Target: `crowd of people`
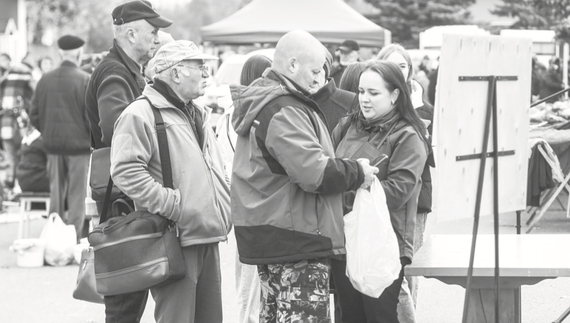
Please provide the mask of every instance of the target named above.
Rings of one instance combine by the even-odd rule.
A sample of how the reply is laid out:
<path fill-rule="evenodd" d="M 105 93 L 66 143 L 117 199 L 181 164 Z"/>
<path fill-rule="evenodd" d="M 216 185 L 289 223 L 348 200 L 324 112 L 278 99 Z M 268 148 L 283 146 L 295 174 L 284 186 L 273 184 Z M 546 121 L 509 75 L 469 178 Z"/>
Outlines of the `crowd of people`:
<path fill-rule="evenodd" d="M 50 70 L 47 57 L 38 62 L 43 71 L 39 78 L 28 65 L 10 64 L 8 55 L 0 55 L 2 69 L 2 109 L 21 108 L 9 122 L 24 121 L 24 130 L 7 137 L 2 130 L 3 147 L 14 160 L 14 180 L 25 191 L 50 191 L 50 211 L 60 214 L 66 223 L 75 225 L 78 241 L 89 233 L 84 201 L 93 187 L 93 174 L 108 174 L 119 193 L 118 197 L 136 209 L 159 214 L 176 223 L 187 270 L 185 279 L 149 290 L 156 304 L 155 317 L 158 322 L 222 322 L 221 274 L 218 244 L 234 233 L 237 241 L 236 262 L 237 297 L 239 322 L 274 322 L 281 321 L 330 322 L 330 291 L 335 290 L 335 322 L 413 322 L 417 283 L 402 274 L 421 243 L 426 214 L 431 211 L 430 134 L 433 109 L 423 98 L 421 85 L 413 79 L 413 64 L 405 49 L 395 44 L 384 48 L 372 62 L 360 62 L 358 42 L 347 40 L 333 54 L 310 33 L 295 30 L 283 36 L 276 46 L 274 57 L 252 56 L 243 67 L 240 85 L 231 85 L 233 103 L 214 129 L 207 122 L 208 110 L 194 102 L 203 95 L 210 73 L 207 62 L 218 58 L 201 52 L 193 42 L 178 40 L 159 30 L 173 24 L 144 1 L 129 1 L 112 10 L 114 29 L 113 45 L 105 55 L 96 56 L 87 64 L 81 64 L 85 41 L 76 35 L 65 35 L 57 41 L 62 64 Z M 385 190 L 393 226 L 399 241 L 401 268 L 399 277 L 377 300 L 354 290 L 345 272 L 346 262 L 342 216 L 351 211 L 356 189 L 370 185 L 376 176 Z M 139 322 L 150 294 L 146 291 L 104 297 L 106 322 Z M 174 188 L 164 187 L 153 113 L 158 108 L 166 123 Z M 105 201 L 93 195 L 100 214 Z M 106 162 L 94 157 L 108 150 Z M 381 156 L 388 156 L 388 160 L 375 165 Z M 121 212 L 109 207 L 113 216 Z M 366 144 L 371 150 L 358 149 Z"/>
<path fill-rule="evenodd" d="M 437 70 L 431 68 L 428 60 L 415 67 L 406 48 L 396 44 L 385 46 L 376 57 L 364 63 L 359 57 L 359 44 L 351 39 L 344 42 L 332 53 L 310 33 L 298 30 L 287 33 L 277 43 L 273 59 L 261 55 L 249 57 L 242 68 L 240 84 L 230 85 L 233 104 L 226 110 L 214 129 L 208 124 L 209 110 L 196 102 L 204 94 L 210 74 L 209 62 L 217 60 L 190 41 L 178 40 L 160 30 L 174 23 L 159 14 L 148 1 L 135 0 L 119 5 L 111 12 L 114 30 L 112 47 L 103 55 L 97 55 L 87 64 L 81 64 L 85 40 L 75 35 L 65 35 L 57 41 L 62 64 L 54 68 L 52 59 L 43 56 L 35 68 L 28 63 L 12 64 L 9 55 L 0 54 L 1 140 L 10 169 L 6 185 L 19 185 L 23 191 L 50 191 L 50 213 L 57 212 L 66 223 L 75 225 L 78 240 L 88 235 L 89 224 L 85 215 L 85 197 L 94 199 L 99 213 L 103 212 L 104 199 L 95 197 L 94 174 L 101 174 L 103 184 L 110 177 L 118 199 L 136 209 L 162 215 L 177 224 L 187 275 L 179 281 L 138 292 L 104 297 L 106 322 L 140 322 L 150 292 L 156 304 L 155 315 L 156 322 L 222 322 L 222 286 L 218 242 L 226 241 L 231 233 L 236 239 L 236 285 L 239 322 L 331 322 L 330 295 L 334 291 L 335 322 L 415 322 L 418 282 L 403 273 L 422 243 L 426 220 L 432 206 L 431 174 L 435 167 L 431 141 Z M 401 269 L 398 278 L 376 299 L 355 290 L 347 276 L 343 216 L 352 211 L 357 189 L 369 187 L 375 178 L 380 181 L 398 243 Z M 533 94 L 542 99 L 561 89 L 560 61 L 553 60 L 547 71 L 540 71 L 533 61 Z M 166 126 L 174 188 L 164 186 L 153 109 L 160 111 Z M 111 216 L 121 216 L 121 210 L 107 203 Z"/>

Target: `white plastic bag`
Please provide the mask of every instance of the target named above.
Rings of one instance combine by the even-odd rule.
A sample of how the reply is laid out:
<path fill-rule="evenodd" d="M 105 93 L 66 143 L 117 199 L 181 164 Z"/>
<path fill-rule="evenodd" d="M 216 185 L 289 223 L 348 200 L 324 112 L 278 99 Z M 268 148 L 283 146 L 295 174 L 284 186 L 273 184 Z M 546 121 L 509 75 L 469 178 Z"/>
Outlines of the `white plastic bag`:
<path fill-rule="evenodd" d="M 70 264 L 74 258 L 74 249 L 77 243 L 76 231 L 74 225 L 66 225 L 57 213 L 54 212 L 49 215 L 48 220 L 41 232 L 40 239 L 45 241 L 45 255 L 44 257 L 47 264 L 54 266 L 64 266 Z"/>
<path fill-rule="evenodd" d="M 363 189 L 357 189 L 353 210 L 344 217 L 344 229 L 346 241 L 347 261 L 346 273 L 355 289 L 368 296 L 378 298 L 384 290 L 398 278 L 401 268 L 398 242 L 392 226 L 384 191 L 379 181 L 376 177 L 369 190 Z"/>

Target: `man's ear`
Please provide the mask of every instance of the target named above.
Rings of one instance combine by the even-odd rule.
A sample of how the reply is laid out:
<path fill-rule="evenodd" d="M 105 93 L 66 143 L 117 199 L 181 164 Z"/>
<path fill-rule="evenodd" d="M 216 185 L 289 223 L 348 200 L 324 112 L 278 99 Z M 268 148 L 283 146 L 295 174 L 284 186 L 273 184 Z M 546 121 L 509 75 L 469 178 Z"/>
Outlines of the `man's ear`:
<path fill-rule="evenodd" d="M 129 42 L 133 44 L 136 43 L 136 30 L 133 28 L 128 28 L 126 32 L 127 40 L 128 38 Z"/>
<path fill-rule="evenodd" d="M 174 83 L 179 84 L 181 83 L 181 77 L 177 68 L 171 68 L 170 71 L 170 76 Z"/>
<path fill-rule="evenodd" d="M 299 63 L 295 57 L 291 57 L 287 62 L 287 69 L 292 73 L 294 73 L 296 70 Z"/>

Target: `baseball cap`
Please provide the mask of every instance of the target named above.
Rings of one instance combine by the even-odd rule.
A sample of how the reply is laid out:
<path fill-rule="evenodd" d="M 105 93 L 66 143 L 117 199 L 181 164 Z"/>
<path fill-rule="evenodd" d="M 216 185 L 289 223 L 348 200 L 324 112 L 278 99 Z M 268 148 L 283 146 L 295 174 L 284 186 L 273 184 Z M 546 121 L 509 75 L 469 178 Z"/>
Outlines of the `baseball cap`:
<path fill-rule="evenodd" d="M 358 51 L 360 48 L 357 42 L 353 40 L 345 40 L 339 47 L 338 49 L 345 52 L 354 51 Z"/>
<path fill-rule="evenodd" d="M 115 25 L 121 25 L 130 22 L 144 19 L 153 26 L 159 28 L 166 28 L 172 24 L 172 20 L 162 17 L 159 13 L 154 10 L 150 1 L 142 0 L 135 0 L 119 5 L 112 11 L 113 23 Z"/>
<path fill-rule="evenodd" d="M 155 63 L 153 67 L 156 74 L 157 74 L 185 60 L 218 60 L 218 57 L 211 55 L 202 53 L 198 47 L 193 42 L 185 40 L 178 40 L 176 41 L 170 42 L 161 47 L 156 53 L 153 59 Z"/>

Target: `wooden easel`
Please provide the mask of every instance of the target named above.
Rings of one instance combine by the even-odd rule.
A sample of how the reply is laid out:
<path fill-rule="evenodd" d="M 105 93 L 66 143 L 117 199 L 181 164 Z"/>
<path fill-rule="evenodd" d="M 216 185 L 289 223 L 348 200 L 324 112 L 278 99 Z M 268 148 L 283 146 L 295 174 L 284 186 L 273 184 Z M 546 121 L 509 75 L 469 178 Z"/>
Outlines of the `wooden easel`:
<path fill-rule="evenodd" d="M 528 110 L 530 102 L 531 39 L 492 36 L 444 35 L 436 97 L 434 132 L 438 183 L 435 212 L 439 221 L 473 216 L 473 231 L 462 323 L 499 322 L 520 322 L 520 289 L 516 297 L 514 317 L 502 317 L 499 307 L 500 282 L 499 249 L 499 214 L 525 209 L 528 156 Z M 488 297 L 477 303 L 469 300 L 480 215 L 494 215 L 494 257 L 494 298 Z M 487 157 L 493 157 L 493 163 L 486 163 Z M 470 310 L 484 315 L 471 315 Z M 486 317 L 483 322 L 479 317 Z"/>
<path fill-rule="evenodd" d="M 486 162 L 487 157 L 493 157 L 493 161 L 494 169 L 498 169 L 499 161 L 499 157 L 516 154 L 514 150 L 504 151 L 499 151 L 498 140 L 497 105 L 496 91 L 497 81 L 516 81 L 518 76 L 460 76 L 459 81 L 488 81 L 488 97 L 485 124 L 484 123 L 483 145 L 481 153 L 456 157 L 458 161 L 470 159 L 481 159 L 479 171 L 479 179 L 477 189 L 471 249 L 464 304 L 463 318 L 462 322 L 467 323 L 471 285 L 477 238 L 482 195 Z M 498 224 L 499 220 L 499 181 L 498 172 L 493 172 L 493 190 L 495 253 L 495 313 L 499 313 L 499 230 Z M 491 118 L 493 127 L 493 152 L 488 152 L 488 145 L 490 130 Z M 495 314 L 495 323 L 499 323 L 499 315 Z M 518 295 L 520 305 L 520 291 Z"/>

